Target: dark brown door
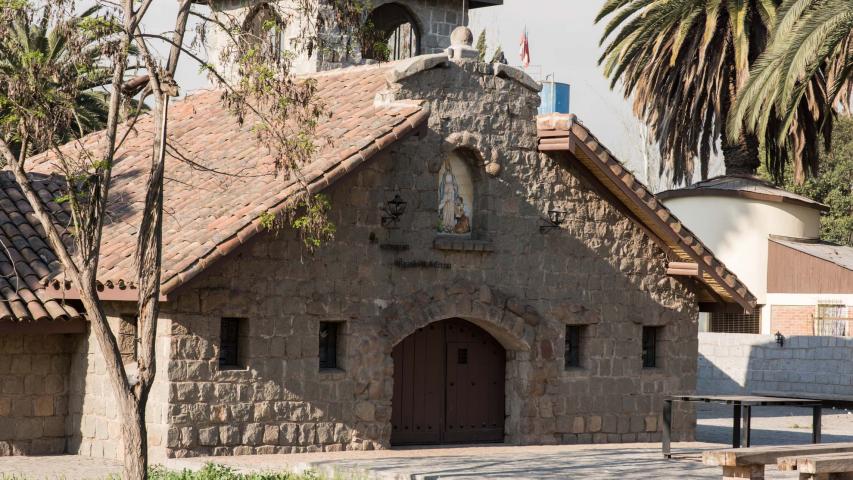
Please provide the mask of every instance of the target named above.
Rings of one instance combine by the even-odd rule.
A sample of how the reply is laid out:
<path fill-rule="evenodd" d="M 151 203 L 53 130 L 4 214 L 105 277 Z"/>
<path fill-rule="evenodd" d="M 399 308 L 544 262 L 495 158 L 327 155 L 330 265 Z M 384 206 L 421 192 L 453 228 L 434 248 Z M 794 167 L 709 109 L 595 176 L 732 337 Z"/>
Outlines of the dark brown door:
<path fill-rule="evenodd" d="M 391 443 L 395 445 L 416 444 L 497 442 L 503 441 L 504 417 L 505 350 L 490 334 L 472 323 L 459 319 L 451 319 L 433 323 L 418 330 L 398 344 L 393 350 L 394 368 L 394 382 Z"/>

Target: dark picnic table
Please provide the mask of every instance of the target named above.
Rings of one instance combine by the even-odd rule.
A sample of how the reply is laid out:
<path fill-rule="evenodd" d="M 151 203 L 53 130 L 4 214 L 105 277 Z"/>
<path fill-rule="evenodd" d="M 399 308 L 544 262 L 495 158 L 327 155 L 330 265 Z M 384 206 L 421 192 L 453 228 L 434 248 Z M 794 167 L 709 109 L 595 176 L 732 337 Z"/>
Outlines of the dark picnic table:
<path fill-rule="evenodd" d="M 820 443 L 821 427 L 822 403 L 815 399 L 744 395 L 674 395 L 665 397 L 663 405 L 663 424 L 662 451 L 665 458 L 671 458 L 670 448 L 672 423 L 672 405 L 674 401 L 716 403 L 733 405 L 732 447 L 737 448 L 750 446 L 751 411 L 753 406 L 782 406 L 811 407 L 813 411 L 812 432 L 812 443 Z"/>

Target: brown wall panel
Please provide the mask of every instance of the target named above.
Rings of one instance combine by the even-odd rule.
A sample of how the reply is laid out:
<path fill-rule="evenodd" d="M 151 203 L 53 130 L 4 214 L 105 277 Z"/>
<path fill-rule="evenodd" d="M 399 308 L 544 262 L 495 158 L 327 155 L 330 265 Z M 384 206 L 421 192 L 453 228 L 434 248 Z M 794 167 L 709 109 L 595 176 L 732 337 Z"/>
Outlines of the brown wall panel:
<path fill-rule="evenodd" d="M 853 293 L 853 272 L 831 262 L 824 260 L 769 240 L 768 263 L 768 280 L 767 289 L 768 293 L 809 293 L 838 294 Z"/>

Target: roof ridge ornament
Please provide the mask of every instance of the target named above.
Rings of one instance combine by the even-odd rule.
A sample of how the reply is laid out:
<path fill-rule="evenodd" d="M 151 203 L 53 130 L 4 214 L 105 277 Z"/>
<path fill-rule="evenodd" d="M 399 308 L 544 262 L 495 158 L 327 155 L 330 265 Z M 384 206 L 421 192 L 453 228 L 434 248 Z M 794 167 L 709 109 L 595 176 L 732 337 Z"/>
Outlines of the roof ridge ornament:
<path fill-rule="evenodd" d="M 465 26 L 459 26 L 454 29 L 450 36 L 451 45 L 446 51 L 449 58 L 454 61 L 479 61 L 479 53 L 477 49 L 473 47 L 473 34 L 469 28 Z"/>

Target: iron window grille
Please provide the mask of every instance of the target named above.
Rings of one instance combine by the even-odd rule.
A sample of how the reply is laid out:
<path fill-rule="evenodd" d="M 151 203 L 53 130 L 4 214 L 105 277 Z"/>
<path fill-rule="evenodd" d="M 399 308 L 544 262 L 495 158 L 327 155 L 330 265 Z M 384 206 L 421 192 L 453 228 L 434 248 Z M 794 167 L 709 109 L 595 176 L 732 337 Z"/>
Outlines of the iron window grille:
<path fill-rule="evenodd" d="M 338 369 L 338 343 L 339 323 L 335 322 L 320 322 L 319 335 L 319 365 L 320 369 Z"/>
<path fill-rule="evenodd" d="M 824 300 L 818 302 L 816 312 L 813 318 L 814 336 L 837 336 L 841 337 L 850 335 L 850 327 L 848 324 L 849 319 L 846 305 L 843 302 L 835 300 Z"/>
<path fill-rule="evenodd" d="M 735 333 L 760 334 L 761 307 L 757 307 L 752 314 L 713 312 L 710 314 L 709 331 L 717 333 Z"/>
<path fill-rule="evenodd" d="M 575 325 L 567 325 L 565 332 L 565 342 L 564 365 L 565 369 L 573 368 L 577 368 L 581 367 L 581 342 L 583 326 Z"/>
<path fill-rule="evenodd" d="M 642 358 L 643 368 L 657 368 L 657 358 L 658 342 L 660 335 L 660 327 L 644 326 L 642 329 Z"/>
<path fill-rule="evenodd" d="M 241 320 L 236 318 L 222 318 L 220 324 L 220 344 L 219 367 L 229 369 L 241 368 L 240 361 L 240 350 Z"/>

